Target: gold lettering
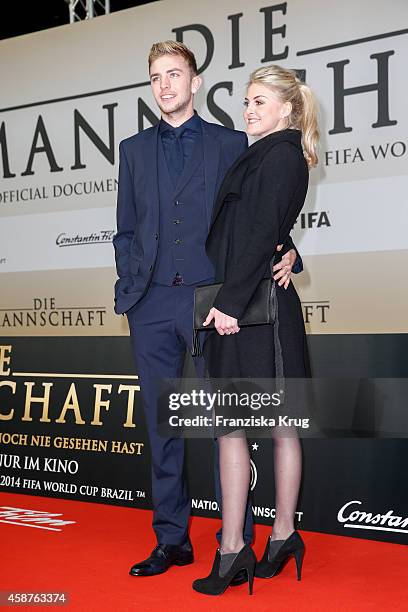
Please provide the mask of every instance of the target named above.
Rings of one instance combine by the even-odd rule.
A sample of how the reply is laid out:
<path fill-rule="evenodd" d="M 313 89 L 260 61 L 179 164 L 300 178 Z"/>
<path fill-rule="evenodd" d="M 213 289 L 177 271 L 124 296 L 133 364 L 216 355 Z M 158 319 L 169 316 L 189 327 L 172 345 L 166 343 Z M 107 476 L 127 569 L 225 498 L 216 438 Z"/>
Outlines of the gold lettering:
<path fill-rule="evenodd" d="M 85 424 L 85 421 L 82 419 L 80 411 L 79 403 L 77 395 L 75 383 L 71 383 L 71 384 L 64 403 L 61 413 L 59 417 L 55 422 L 58 423 L 64 423 L 66 422 L 65 418 L 64 418 L 68 410 L 74 410 L 75 416 L 75 424 Z"/>
<path fill-rule="evenodd" d="M 16 383 L 13 381 L 1 381 L 0 383 L 0 387 L 4 386 L 8 386 L 12 389 L 12 393 L 15 394 L 16 390 Z M 4 421 L 13 419 L 14 413 L 14 409 L 10 409 L 10 412 L 7 414 L 1 414 L 0 412 L 0 421 L 4 420 Z"/>
<path fill-rule="evenodd" d="M 132 428 L 137 427 L 133 421 L 134 401 L 134 396 L 136 391 L 140 391 L 140 386 L 136 385 L 126 385 L 120 384 L 118 390 L 119 395 L 123 391 L 129 392 L 128 393 L 127 414 L 125 423 L 122 425 L 125 427 Z"/>
<path fill-rule="evenodd" d="M 50 436 L 38 435 L 32 435 L 31 438 L 31 446 L 46 447 L 50 447 L 51 445 L 51 440 Z"/>
<path fill-rule="evenodd" d="M 53 440 L 54 447 L 68 449 L 86 451 L 106 452 L 107 448 L 107 441 L 103 440 L 100 440 L 84 438 L 85 439 L 79 438 L 57 437 Z"/>
<path fill-rule="evenodd" d="M 6 356 L 6 353 L 11 353 L 12 347 L 11 345 L 0 345 L 0 375 L 4 375 L 6 376 L 10 374 L 10 368 L 6 369 L 5 370 L 5 365 L 10 363 L 11 358 L 10 356 Z"/>
<path fill-rule="evenodd" d="M 6 444 L 19 445 L 23 445 L 21 446 L 27 445 L 27 434 L 23 434 L 17 433 L 10 434 L 6 432 L 0 432 L 0 444 Z"/>
<path fill-rule="evenodd" d="M 94 417 L 92 421 L 91 420 L 91 425 L 97 425 L 101 426 L 103 424 L 100 418 L 100 412 L 101 408 L 106 408 L 104 409 L 109 410 L 110 400 L 101 400 L 102 391 L 108 391 L 110 395 L 112 388 L 112 384 L 105 385 L 103 384 L 94 384 L 93 386 L 96 390 L 95 394 L 94 413 Z"/>
<path fill-rule="evenodd" d="M 33 382 L 26 382 L 23 384 L 27 387 L 26 393 L 24 414 L 21 420 L 24 421 L 31 421 L 33 420 L 30 415 L 31 407 L 31 403 L 38 403 L 43 404 L 43 409 L 42 416 L 40 420 L 42 422 L 48 422 L 52 421 L 48 417 L 50 390 L 54 383 L 41 383 L 45 390 L 43 397 L 32 397 L 32 390 L 35 383 Z"/>

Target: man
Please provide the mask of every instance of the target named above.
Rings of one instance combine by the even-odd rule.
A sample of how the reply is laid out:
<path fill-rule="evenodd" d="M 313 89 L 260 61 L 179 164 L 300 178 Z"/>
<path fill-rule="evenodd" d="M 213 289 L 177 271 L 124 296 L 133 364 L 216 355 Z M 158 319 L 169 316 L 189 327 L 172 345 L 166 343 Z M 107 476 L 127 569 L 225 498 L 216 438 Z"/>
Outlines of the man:
<path fill-rule="evenodd" d="M 135 360 L 140 381 L 152 455 L 153 526 L 158 544 L 149 557 L 131 568 L 131 575 L 143 576 L 161 574 L 172 565 L 185 565 L 193 562 L 193 552 L 188 533 L 190 502 L 183 477 L 184 439 L 160 437 L 157 431 L 157 388 L 159 379 L 181 377 L 185 352 L 191 350 L 194 289 L 198 284 L 213 283 L 213 270 L 205 251 L 205 243 L 211 219 L 213 203 L 218 189 L 227 171 L 248 146 L 246 134 L 203 121 L 193 109 L 193 99 L 201 84 L 193 54 L 184 44 L 167 41 L 153 45 L 148 59 L 152 92 L 161 112 L 161 120 L 157 125 L 121 142 L 117 215 L 117 231 L 114 242 L 118 279 L 115 286 L 115 313 L 127 315 Z M 280 284 L 288 284 L 296 253 L 291 250 L 275 268 Z M 248 542 L 252 540 L 252 512 L 248 510 L 244 536 Z M 203 357 L 195 357 L 194 361 L 198 376 L 204 375 Z M 216 468 L 216 487 L 219 499 L 219 476 Z M 244 581 L 240 576 L 236 583 Z"/>

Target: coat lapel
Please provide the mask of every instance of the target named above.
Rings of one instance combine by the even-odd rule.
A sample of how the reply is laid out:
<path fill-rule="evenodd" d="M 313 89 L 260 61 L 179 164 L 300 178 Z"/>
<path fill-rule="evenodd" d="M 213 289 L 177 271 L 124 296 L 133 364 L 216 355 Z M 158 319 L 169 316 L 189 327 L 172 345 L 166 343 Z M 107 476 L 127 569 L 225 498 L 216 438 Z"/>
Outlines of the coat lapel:
<path fill-rule="evenodd" d="M 158 177 L 158 148 L 159 124 L 157 123 L 145 145 L 145 166 L 146 176 L 149 176 L 151 180 L 147 181 L 146 184 L 149 194 L 148 199 L 149 205 L 152 209 L 152 213 L 159 216 L 159 200 Z"/>
<path fill-rule="evenodd" d="M 210 228 L 213 225 L 229 195 L 233 199 L 239 199 L 241 195 L 243 182 L 248 169 L 247 160 L 247 152 L 246 152 L 238 158 L 227 172 L 221 185 L 213 209 L 213 213 Z"/>
<path fill-rule="evenodd" d="M 221 144 L 218 138 L 217 132 L 212 130 L 210 124 L 201 119 L 202 124 L 203 146 L 204 163 L 205 183 L 205 197 L 208 227 L 210 227 L 213 212 L 215 195 L 216 195 L 217 182 L 221 149 Z"/>
<path fill-rule="evenodd" d="M 232 200 L 241 198 L 243 186 L 247 176 L 258 167 L 270 149 L 280 142 L 286 141 L 301 149 L 300 132 L 297 130 L 284 130 L 282 131 L 273 133 L 257 141 L 253 144 L 238 158 L 227 172 L 220 187 L 215 204 L 210 228 L 212 227 L 224 204 L 228 199 Z"/>

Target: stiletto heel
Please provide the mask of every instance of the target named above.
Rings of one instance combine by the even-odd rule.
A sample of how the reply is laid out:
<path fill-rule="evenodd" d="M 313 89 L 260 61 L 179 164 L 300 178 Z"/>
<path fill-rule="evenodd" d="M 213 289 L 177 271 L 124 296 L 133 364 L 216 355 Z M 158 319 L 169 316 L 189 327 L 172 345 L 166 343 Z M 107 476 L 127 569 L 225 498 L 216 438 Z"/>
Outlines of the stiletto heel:
<path fill-rule="evenodd" d="M 245 569 L 248 575 L 249 590 L 249 594 L 252 595 L 256 560 L 255 554 L 249 545 L 245 545 L 236 556 L 231 566 L 226 573 L 222 577 L 220 574 L 221 554 L 219 549 L 217 549 L 211 572 L 206 578 L 198 579 L 194 581 L 192 587 L 198 592 L 209 595 L 221 595 L 227 588 L 236 575 Z"/>
<path fill-rule="evenodd" d="M 296 562 L 297 575 L 297 579 L 301 581 L 301 572 L 305 548 L 303 540 L 298 532 L 294 531 L 286 540 L 274 540 L 268 539 L 263 557 L 256 566 L 255 572 L 255 576 L 261 578 L 270 578 L 275 576 L 280 572 L 287 561 L 293 556 Z M 276 550 L 276 543 L 283 542 Z M 275 553 L 272 550 L 275 546 Z"/>
<path fill-rule="evenodd" d="M 304 553 L 304 547 L 303 549 L 299 549 L 294 552 L 293 554 L 296 562 L 297 576 L 298 581 L 302 580 L 301 579 L 301 573 L 303 561 Z"/>
<path fill-rule="evenodd" d="M 248 574 L 248 578 L 249 594 L 252 595 L 253 593 L 253 583 L 254 579 L 255 563 L 254 566 L 250 569 L 247 570 Z"/>

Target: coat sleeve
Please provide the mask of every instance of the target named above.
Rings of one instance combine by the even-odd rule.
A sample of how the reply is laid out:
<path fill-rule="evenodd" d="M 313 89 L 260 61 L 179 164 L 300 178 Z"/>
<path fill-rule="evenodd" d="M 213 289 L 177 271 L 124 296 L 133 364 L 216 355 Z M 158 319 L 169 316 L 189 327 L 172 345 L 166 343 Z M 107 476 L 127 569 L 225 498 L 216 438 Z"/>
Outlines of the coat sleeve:
<path fill-rule="evenodd" d="M 255 212 L 248 244 L 242 245 L 241 254 L 237 260 L 227 271 L 223 285 L 218 294 L 214 303 L 215 307 L 222 312 L 238 319 L 242 317 L 250 300 L 263 277 L 267 266 L 275 252 L 280 239 L 280 227 L 289 210 L 292 199 L 298 185 L 300 177 L 300 171 L 299 152 L 289 143 L 281 143 L 270 150 L 262 162 L 258 172 L 259 182 L 253 201 L 248 201 L 248 207 L 255 207 Z"/>
<path fill-rule="evenodd" d="M 296 259 L 294 264 L 292 268 L 292 272 L 296 274 L 303 271 L 303 262 L 301 257 L 293 241 L 291 236 L 289 235 L 280 252 L 280 255 L 283 257 L 286 253 L 292 249 L 294 249 L 296 253 Z"/>
<path fill-rule="evenodd" d="M 119 146 L 119 170 L 118 191 L 116 216 L 117 222 L 117 231 L 113 239 L 113 243 L 115 251 L 115 257 L 117 274 L 120 280 L 130 274 L 129 265 L 130 246 L 133 238 L 136 225 L 136 212 L 132 184 L 132 179 L 130 169 L 122 141 Z"/>

